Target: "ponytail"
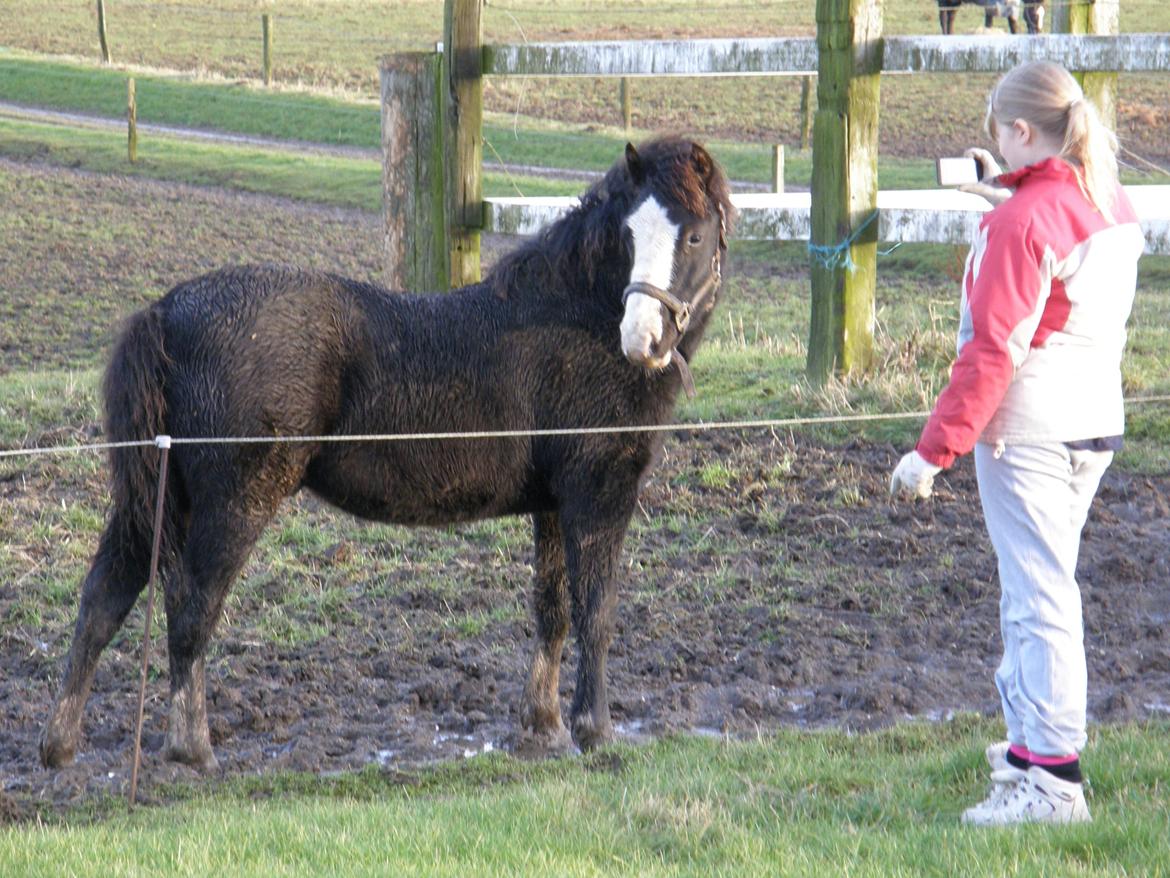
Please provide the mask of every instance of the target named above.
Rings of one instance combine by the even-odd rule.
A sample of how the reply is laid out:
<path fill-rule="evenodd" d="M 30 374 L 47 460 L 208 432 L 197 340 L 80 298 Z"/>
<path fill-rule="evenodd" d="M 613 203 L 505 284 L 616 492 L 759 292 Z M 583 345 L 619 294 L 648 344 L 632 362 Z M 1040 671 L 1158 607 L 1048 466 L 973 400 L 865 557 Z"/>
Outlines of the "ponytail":
<path fill-rule="evenodd" d="M 993 138 L 998 124 L 1010 125 L 1015 120 L 1022 119 L 1061 145 L 1060 156 L 1076 169 L 1078 181 L 1084 194 L 1107 219 L 1112 221 L 1118 183 L 1117 138 L 1103 123 L 1095 107 L 1086 99 L 1080 86 L 1067 70 L 1052 62 L 1028 62 L 1013 69 L 1002 77 L 990 95 L 985 126 Z"/>
<path fill-rule="evenodd" d="M 1116 196 L 1118 169 L 1116 155 L 1118 148 L 1117 138 L 1102 122 L 1095 107 L 1083 95 L 1070 104 L 1067 111 L 1068 120 L 1060 155 L 1072 160 L 1080 166 L 1079 180 L 1086 195 L 1108 220 L 1113 221 L 1112 210 Z"/>

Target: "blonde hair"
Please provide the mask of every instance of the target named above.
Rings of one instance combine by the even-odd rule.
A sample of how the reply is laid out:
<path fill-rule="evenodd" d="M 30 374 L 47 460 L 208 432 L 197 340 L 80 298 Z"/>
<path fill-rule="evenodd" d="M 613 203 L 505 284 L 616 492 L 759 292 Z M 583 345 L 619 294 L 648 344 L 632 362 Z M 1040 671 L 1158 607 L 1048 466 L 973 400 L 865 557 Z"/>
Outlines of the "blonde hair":
<path fill-rule="evenodd" d="M 1118 181 L 1117 138 L 1102 122 L 1096 108 L 1087 100 L 1079 84 L 1067 70 L 1055 63 L 1039 61 L 1018 65 L 1002 77 L 989 96 L 985 130 L 994 139 L 997 135 L 997 125 L 1010 125 L 1019 118 L 1062 145 L 1059 155 L 1077 169 L 1078 181 L 1087 198 L 1111 221 Z"/>

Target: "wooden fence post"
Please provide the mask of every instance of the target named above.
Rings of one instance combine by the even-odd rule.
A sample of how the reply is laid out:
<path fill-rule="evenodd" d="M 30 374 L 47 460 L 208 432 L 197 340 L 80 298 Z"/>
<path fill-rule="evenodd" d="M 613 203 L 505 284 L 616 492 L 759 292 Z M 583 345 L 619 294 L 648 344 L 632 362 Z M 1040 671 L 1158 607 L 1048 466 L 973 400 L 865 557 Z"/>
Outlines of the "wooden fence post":
<path fill-rule="evenodd" d="M 873 357 L 874 293 L 876 283 L 878 116 L 882 42 L 881 0 L 816 0 L 818 56 L 817 107 L 814 123 L 810 254 L 812 285 L 812 302 L 807 370 L 810 379 L 821 383 L 834 372 L 842 374 L 868 369 Z"/>
<path fill-rule="evenodd" d="M 127 83 L 127 97 L 128 101 L 127 108 L 128 134 L 128 158 L 130 163 L 135 163 L 137 159 L 137 128 L 136 83 L 134 77 L 129 77 Z"/>
<path fill-rule="evenodd" d="M 450 256 L 449 281 L 452 289 L 480 281 L 480 231 L 483 226 L 482 173 L 482 79 L 483 57 L 482 19 L 483 0 L 445 0 L 444 35 L 444 98 L 446 107 L 443 143 L 447 181 L 447 239 Z"/>
<path fill-rule="evenodd" d="M 272 81 L 272 52 L 273 40 L 272 19 L 270 13 L 262 13 L 262 73 L 265 86 L 270 86 Z"/>
<path fill-rule="evenodd" d="M 414 52 L 387 56 L 381 60 L 384 263 L 385 284 L 391 289 L 415 292 L 447 290 L 449 257 L 444 226 L 445 189 L 442 141 L 443 115 L 442 85 L 443 73 L 442 56 L 436 52 Z"/>
<path fill-rule="evenodd" d="M 111 57 L 107 37 L 106 19 L 105 15 L 104 0 L 97 0 L 97 11 L 98 33 L 103 62 L 107 64 L 111 63 Z"/>
<path fill-rule="evenodd" d="M 623 123 L 623 129 L 628 135 L 632 128 L 632 90 L 629 77 L 621 77 L 620 82 L 620 100 Z"/>
<path fill-rule="evenodd" d="M 1119 35 L 1119 0 L 1068 0 L 1068 2 L 1053 4 L 1051 33 L 1104 35 Z M 1116 72 L 1085 73 L 1073 71 L 1086 96 L 1096 107 L 1103 121 L 1112 130 L 1116 128 L 1116 101 L 1118 77 Z"/>
<path fill-rule="evenodd" d="M 772 148 L 772 192 L 782 194 L 785 190 L 785 150 L 783 144 L 775 144 Z"/>
<path fill-rule="evenodd" d="M 813 120 L 812 84 L 814 77 L 810 75 L 801 76 L 800 123 L 800 149 L 805 150 L 810 148 Z"/>

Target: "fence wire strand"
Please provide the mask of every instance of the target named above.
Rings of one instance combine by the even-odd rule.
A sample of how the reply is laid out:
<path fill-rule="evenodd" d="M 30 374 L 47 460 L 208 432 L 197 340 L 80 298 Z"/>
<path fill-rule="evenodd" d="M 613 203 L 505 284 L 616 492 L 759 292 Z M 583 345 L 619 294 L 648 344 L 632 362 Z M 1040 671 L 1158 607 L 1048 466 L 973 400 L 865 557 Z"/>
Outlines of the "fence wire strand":
<path fill-rule="evenodd" d="M 334 434 L 279 436 L 187 437 L 157 436 L 150 439 L 64 446 L 0 449 L 0 459 L 53 454 L 72 454 L 137 447 L 168 447 L 191 445 L 307 444 L 508 439 L 642 433 L 694 433 L 698 432 L 826 426 L 872 422 L 883 422 L 929 417 L 930 411 L 839 415 L 660 424 L 530 429 L 339 435 Z M 1170 395 L 1126 398 L 1125 405 L 1169 403 Z"/>

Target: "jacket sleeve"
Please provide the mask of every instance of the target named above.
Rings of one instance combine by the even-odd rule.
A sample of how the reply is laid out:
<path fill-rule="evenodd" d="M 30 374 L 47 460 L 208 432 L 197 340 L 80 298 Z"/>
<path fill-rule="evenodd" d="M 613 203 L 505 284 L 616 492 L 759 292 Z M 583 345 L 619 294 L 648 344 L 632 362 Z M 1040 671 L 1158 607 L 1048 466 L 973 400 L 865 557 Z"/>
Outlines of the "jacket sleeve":
<path fill-rule="evenodd" d="M 1050 292 L 1052 271 L 1041 246 L 1031 238 L 1029 224 L 1018 220 L 989 216 L 971 259 L 965 286 L 968 327 L 961 327 L 961 347 L 952 368 L 949 382 L 939 397 L 915 448 L 927 461 L 939 466 L 950 467 L 957 456 L 970 452 L 1003 399 L 1016 371 L 1028 354 Z"/>

